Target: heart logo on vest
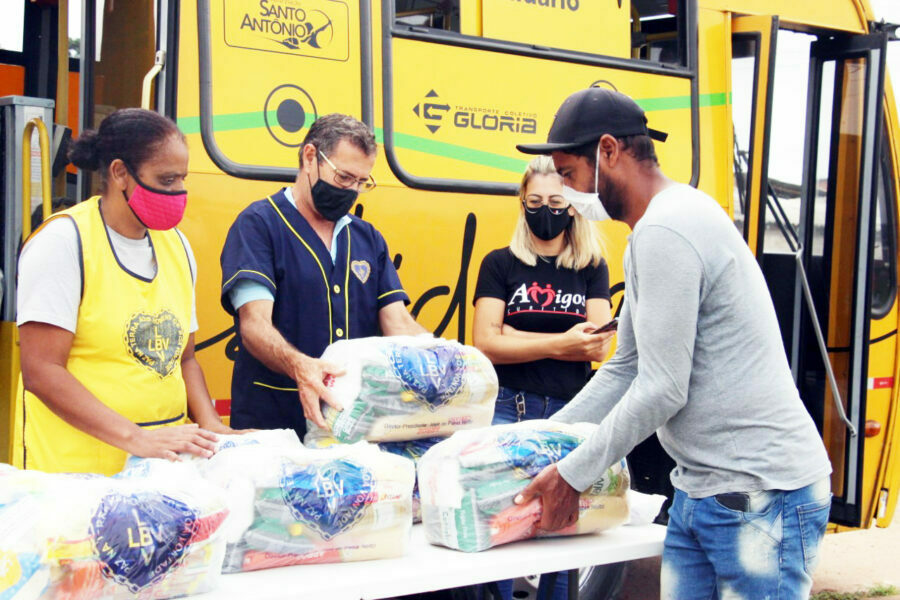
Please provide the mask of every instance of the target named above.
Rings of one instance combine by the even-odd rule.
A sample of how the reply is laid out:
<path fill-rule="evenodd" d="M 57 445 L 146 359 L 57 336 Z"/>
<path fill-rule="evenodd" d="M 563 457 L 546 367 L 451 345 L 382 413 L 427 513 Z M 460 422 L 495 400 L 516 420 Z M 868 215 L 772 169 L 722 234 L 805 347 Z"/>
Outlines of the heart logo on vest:
<path fill-rule="evenodd" d="M 183 328 L 174 314 L 166 309 L 156 314 L 138 313 L 131 317 L 126 328 L 125 339 L 129 354 L 140 364 L 157 373 L 160 378 L 165 378 L 173 372 L 178 364 L 183 350 L 185 339 Z"/>
<path fill-rule="evenodd" d="M 546 467 L 557 462 L 566 456 L 579 445 L 582 440 L 578 437 L 562 433 L 530 430 L 532 431 L 505 432 L 497 436 L 497 445 L 503 452 L 507 464 L 516 471 L 530 478 L 534 477 Z"/>
<path fill-rule="evenodd" d="M 351 528 L 364 516 L 367 505 L 378 499 L 374 490 L 374 475 L 366 468 L 349 460 L 338 459 L 326 463 L 303 465 L 287 464 L 283 467 L 281 485 L 283 501 L 295 519 L 304 523 L 327 541 Z"/>
<path fill-rule="evenodd" d="M 400 380 L 405 390 L 411 392 L 417 400 L 432 412 L 445 404 L 459 392 L 464 382 L 465 362 L 461 348 L 454 346 L 437 346 L 430 348 L 424 348 L 405 346 L 395 346 L 391 353 L 390 360 L 393 372 Z"/>
<path fill-rule="evenodd" d="M 354 275 L 359 279 L 361 283 L 365 284 L 371 273 L 371 266 L 366 260 L 358 260 L 356 261 L 352 261 L 350 267 Z"/>
<path fill-rule="evenodd" d="M 185 503 L 155 492 L 142 492 L 128 495 L 113 493 L 102 498 L 90 522 L 90 533 L 94 549 L 100 560 L 102 575 L 134 593 L 160 582 L 171 571 L 181 564 L 190 546 L 190 541 L 198 526 L 196 514 Z"/>

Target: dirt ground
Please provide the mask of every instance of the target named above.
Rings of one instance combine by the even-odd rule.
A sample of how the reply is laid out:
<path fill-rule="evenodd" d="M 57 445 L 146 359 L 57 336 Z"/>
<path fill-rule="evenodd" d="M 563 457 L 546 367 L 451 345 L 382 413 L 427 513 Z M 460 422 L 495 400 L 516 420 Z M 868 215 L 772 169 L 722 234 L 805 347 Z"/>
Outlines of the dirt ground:
<path fill-rule="evenodd" d="M 813 594 L 824 591 L 856 592 L 870 589 L 880 585 L 892 585 L 900 589 L 900 515 L 896 515 L 893 524 L 887 529 L 872 528 L 868 530 L 826 535 L 822 545 L 820 561 L 814 576 Z M 656 557 L 632 562 L 629 566 L 628 576 L 620 600 L 653 600 L 659 598 L 659 577 L 660 559 Z M 900 600 L 900 595 L 886 599 Z"/>
<path fill-rule="evenodd" d="M 900 516 L 895 515 L 891 526 L 885 529 L 877 528 L 826 535 L 823 541 L 822 555 L 814 577 L 814 592 L 829 590 L 850 592 L 868 590 L 879 585 L 892 585 L 900 589 Z"/>

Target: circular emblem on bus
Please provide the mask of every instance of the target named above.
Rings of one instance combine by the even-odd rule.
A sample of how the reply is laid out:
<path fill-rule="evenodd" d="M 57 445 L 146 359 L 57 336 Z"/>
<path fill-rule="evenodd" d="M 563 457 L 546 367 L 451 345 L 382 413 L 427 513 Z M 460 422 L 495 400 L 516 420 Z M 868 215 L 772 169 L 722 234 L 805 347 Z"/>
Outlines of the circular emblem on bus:
<path fill-rule="evenodd" d="M 317 119 L 317 111 L 313 100 L 309 93 L 299 86 L 291 84 L 283 84 L 272 90 L 266 100 L 264 107 L 264 117 L 266 126 L 269 133 L 279 144 L 290 147 L 300 147 L 310 125 Z"/>

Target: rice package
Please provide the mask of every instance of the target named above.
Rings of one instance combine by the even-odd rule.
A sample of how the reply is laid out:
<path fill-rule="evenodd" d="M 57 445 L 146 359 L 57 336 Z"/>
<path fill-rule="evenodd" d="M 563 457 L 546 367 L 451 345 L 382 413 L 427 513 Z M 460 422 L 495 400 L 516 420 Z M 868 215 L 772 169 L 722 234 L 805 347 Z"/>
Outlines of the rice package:
<path fill-rule="evenodd" d="M 260 443 L 225 447 L 202 465 L 203 476 L 226 488 L 231 515 L 225 527 L 228 542 L 223 571 L 229 573 L 292 565 L 355 561 L 399 556 L 405 553 L 412 525 L 411 500 L 415 469 L 411 460 L 379 451 L 377 447 L 364 443 L 349 445 L 340 444 L 327 449 L 285 448 Z"/>
<path fill-rule="evenodd" d="M 482 551 L 491 547 L 519 540 L 548 535 L 572 535 L 597 532 L 625 523 L 629 513 L 626 493 L 629 487 L 629 476 L 624 459 L 608 469 L 605 474 L 580 496 L 578 520 L 572 525 L 554 532 L 545 532 L 539 528 L 542 506 L 540 497 L 521 505 L 514 504 L 513 500 L 544 467 L 557 462 L 578 446 L 596 427 L 590 423 L 566 424 L 542 419 L 457 433 L 428 450 L 418 463 L 418 479 L 426 537 L 430 543 L 470 552 Z"/>
<path fill-rule="evenodd" d="M 216 586 L 224 556 L 225 540 L 219 529 L 228 514 L 223 494 L 202 480 L 190 465 L 159 462 L 160 467 L 146 467 L 143 475 L 135 471 L 123 478 L 110 478 L 91 475 L 49 474 L 5 468 L 0 475 L 0 599 L 111 600 L 131 598 L 164 599 L 209 591 Z"/>
<path fill-rule="evenodd" d="M 403 441 L 431 437 L 445 437 L 456 431 L 490 425 L 498 389 L 497 376 L 490 361 L 476 348 L 456 342 L 428 336 L 390 336 L 337 341 L 326 349 L 321 359 L 343 366 L 347 373 L 331 382 L 333 396 L 343 407 L 342 412 L 324 405 L 324 415 L 329 428 L 338 440 L 345 443 L 360 441 Z"/>

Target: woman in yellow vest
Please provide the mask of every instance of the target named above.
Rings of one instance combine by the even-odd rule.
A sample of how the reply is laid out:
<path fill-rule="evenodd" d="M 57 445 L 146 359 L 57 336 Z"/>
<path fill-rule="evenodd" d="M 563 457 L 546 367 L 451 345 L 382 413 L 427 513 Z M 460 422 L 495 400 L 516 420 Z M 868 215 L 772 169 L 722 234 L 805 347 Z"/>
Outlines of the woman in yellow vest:
<path fill-rule="evenodd" d="M 121 109 L 104 118 L 97 131 L 85 131 L 73 145 L 68 156 L 77 167 L 99 173 L 102 193 L 50 218 L 26 243 L 20 255 L 17 306 L 22 375 L 18 389 L 13 461 L 19 467 L 50 472 L 91 472 L 111 475 L 122 469 L 127 455 L 176 459 L 179 452 L 210 457 L 216 435 L 232 431 L 223 425 L 213 407 L 200 366 L 194 356 L 195 308 L 194 296 L 195 262 L 188 242 L 175 227 L 182 218 L 186 204 L 184 182 L 188 169 L 188 150 L 183 135 L 172 121 L 145 109 Z"/>

